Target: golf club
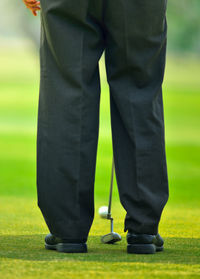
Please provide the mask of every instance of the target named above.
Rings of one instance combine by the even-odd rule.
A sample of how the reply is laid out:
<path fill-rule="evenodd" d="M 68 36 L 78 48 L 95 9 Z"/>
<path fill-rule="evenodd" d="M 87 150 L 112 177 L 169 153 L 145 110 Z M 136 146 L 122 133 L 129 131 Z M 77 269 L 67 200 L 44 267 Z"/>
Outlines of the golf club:
<path fill-rule="evenodd" d="M 100 207 L 99 212 L 101 218 L 104 218 L 110 220 L 111 224 L 111 232 L 107 234 L 102 236 L 101 238 L 101 242 L 105 244 L 112 244 L 121 240 L 122 239 L 120 235 L 117 233 L 113 231 L 113 222 L 114 222 L 112 217 L 111 214 L 112 195 L 113 187 L 114 168 L 114 157 L 112 163 L 111 179 L 110 190 L 109 199 L 109 203 L 108 207 L 104 206 Z"/>

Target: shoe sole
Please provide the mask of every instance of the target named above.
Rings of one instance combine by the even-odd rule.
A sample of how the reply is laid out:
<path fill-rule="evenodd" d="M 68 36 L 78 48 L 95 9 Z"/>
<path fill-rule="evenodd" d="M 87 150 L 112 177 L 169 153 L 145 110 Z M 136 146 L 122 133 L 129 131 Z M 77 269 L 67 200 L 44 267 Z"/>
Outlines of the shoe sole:
<path fill-rule="evenodd" d="M 87 251 L 87 244 L 85 243 L 75 244 L 77 243 L 58 243 L 60 244 L 53 245 L 45 244 L 45 248 L 48 250 L 57 250 L 58 252 L 69 253 L 86 253 Z"/>
<path fill-rule="evenodd" d="M 156 252 L 160 252 L 164 250 L 164 248 L 165 247 L 161 246 L 160 247 L 153 244 L 128 244 L 127 247 L 127 253 L 131 254 L 135 253 L 133 254 L 155 254 Z"/>

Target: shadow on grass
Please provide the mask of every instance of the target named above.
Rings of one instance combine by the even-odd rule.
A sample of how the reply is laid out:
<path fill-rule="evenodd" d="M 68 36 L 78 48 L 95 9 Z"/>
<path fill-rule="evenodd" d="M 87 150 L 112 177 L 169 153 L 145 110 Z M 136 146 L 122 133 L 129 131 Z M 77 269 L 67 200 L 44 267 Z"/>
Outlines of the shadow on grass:
<path fill-rule="evenodd" d="M 17 259 L 29 261 L 71 261 L 83 261 L 88 262 L 92 261 L 105 262 L 127 262 L 156 263 L 193 264 L 199 264 L 200 260 L 200 238 L 174 238 L 176 237 L 168 238 L 164 238 L 165 242 L 165 251 L 151 255 L 146 255 L 126 254 L 126 243 L 125 238 L 119 243 L 112 245 L 101 244 L 100 240 L 100 236 L 89 236 L 88 243 L 88 253 L 84 254 L 73 254 L 59 253 L 56 251 L 52 251 L 44 249 L 44 239 L 45 235 L 38 234 L 36 235 L 8 235 L 0 236 L 0 259 L 6 258 L 13 259 Z"/>

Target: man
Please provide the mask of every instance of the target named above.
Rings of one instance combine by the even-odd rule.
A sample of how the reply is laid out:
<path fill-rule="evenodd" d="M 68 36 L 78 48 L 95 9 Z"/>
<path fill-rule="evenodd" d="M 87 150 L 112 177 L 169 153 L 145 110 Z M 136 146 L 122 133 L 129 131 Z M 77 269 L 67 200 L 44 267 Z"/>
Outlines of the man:
<path fill-rule="evenodd" d="M 164 121 L 163 114 L 162 86 L 165 64 L 167 32 L 166 13 L 167 0 L 44 0 L 38 1 L 23 0 L 35 16 L 41 7 L 40 66 L 40 86 L 37 139 L 37 179 L 38 203 L 50 232 L 45 239 L 45 245 L 47 249 L 54 249 L 61 252 L 87 252 L 87 243 L 88 234 L 94 218 L 94 183 L 99 122 L 100 83 L 98 62 L 104 50 L 107 76 L 110 92 L 111 119 L 113 148 L 116 176 L 121 203 L 127 212 L 123 231 L 127 232 L 127 253 L 153 253 L 163 250 L 163 240 L 157 231 L 162 211 L 168 199 L 168 182 L 165 149 Z"/>

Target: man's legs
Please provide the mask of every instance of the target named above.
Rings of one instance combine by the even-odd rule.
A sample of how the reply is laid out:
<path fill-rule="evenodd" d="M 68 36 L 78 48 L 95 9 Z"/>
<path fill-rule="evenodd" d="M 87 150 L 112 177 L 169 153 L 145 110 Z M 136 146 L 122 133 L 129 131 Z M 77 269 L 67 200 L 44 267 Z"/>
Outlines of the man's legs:
<path fill-rule="evenodd" d="M 120 199 L 122 204 L 127 212 L 124 231 L 131 230 L 136 233 L 147 234 L 156 234 L 158 231 L 158 226 L 162 211 L 168 199 L 168 182 L 165 152 L 164 123 L 163 115 L 162 84 L 165 64 L 166 44 L 166 20 L 165 16 L 166 8 L 166 0 L 115 0 L 106 0 L 105 12 L 106 44 L 105 54 L 107 77 L 110 89 L 111 118 L 116 177 L 119 189 Z"/>
<path fill-rule="evenodd" d="M 98 61 L 104 49 L 103 35 L 98 21 L 101 16 L 101 1 L 85 0 L 58 0 L 54 1 L 48 0 L 41 0 L 41 33 L 40 60 L 41 70 L 38 115 L 37 148 L 37 179 L 38 203 L 51 233 L 56 236 L 71 241 L 86 241 L 94 216 L 94 182 L 99 123 L 99 111 L 100 89 Z"/>

